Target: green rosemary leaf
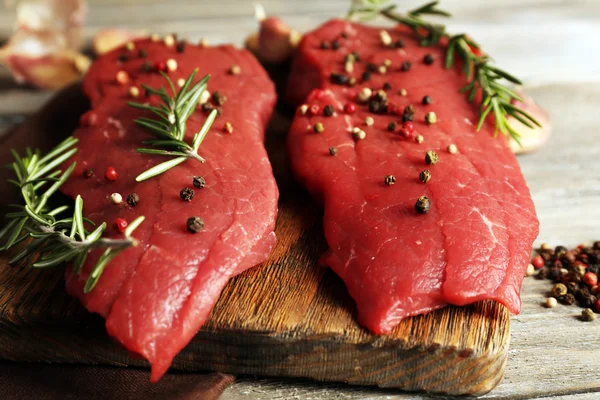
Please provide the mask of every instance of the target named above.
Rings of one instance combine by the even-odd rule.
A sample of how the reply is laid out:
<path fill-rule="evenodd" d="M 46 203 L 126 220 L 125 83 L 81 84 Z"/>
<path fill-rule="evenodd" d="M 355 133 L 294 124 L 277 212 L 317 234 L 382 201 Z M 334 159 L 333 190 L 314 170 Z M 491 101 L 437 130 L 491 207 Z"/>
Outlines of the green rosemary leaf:
<path fill-rule="evenodd" d="M 79 253 L 76 257 L 73 264 L 73 273 L 77 275 L 80 274 L 89 253 L 87 250 Z"/>
<path fill-rule="evenodd" d="M 161 174 L 187 160 L 187 157 L 179 157 L 172 160 L 167 161 L 157 165 L 149 169 L 136 177 L 136 182 L 141 182 L 148 179 Z"/>
<path fill-rule="evenodd" d="M 512 116 L 523 124 L 532 129 L 534 128 L 534 124 L 533 124 L 525 118 L 513 111 L 508 111 L 508 114 Z"/>
<path fill-rule="evenodd" d="M 168 156 L 179 156 L 186 157 L 186 159 L 188 155 L 189 154 L 180 152 L 163 150 L 154 149 L 138 148 L 134 150 L 138 153 L 147 154 L 159 155 Z"/>
<path fill-rule="evenodd" d="M 36 179 L 42 176 L 58 166 L 67 160 L 77 152 L 76 148 L 69 150 L 63 154 L 57 157 L 47 164 L 42 168 L 36 171 L 36 173 L 32 175 L 30 179 Z"/>
<path fill-rule="evenodd" d="M 52 253 L 51 257 L 45 258 L 47 259 L 37 261 L 33 265 L 34 268 L 44 268 L 57 266 L 61 264 L 69 261 L 75 257 L 81 250 L 73 247 L 72 249 L 63 251 L 56 254 Z"/>
<path fill-rule="evenodd" d="M 106 222 L 101 224 L 101 225 L 97 227 L 94 231 L 87 236 L 87 241 L 90 242 L 94 242 L 99 239 L 104 232 L 107 226 Z"/>
<path fill-rule="evenodd" d="M 145 218 L 144 216 L 140 216 L 133 220 L 127 227 L 124 232 L 124 236 L 127 238 L 131 238 L 131 236 L 135 229 L 141 225 Z"/>
<path fill-rule="evenodd" d="M 56 232 L 33 232 L 29 234 L 30 237 L 38 239 L 41 238 L 46 238 L 56 234 L 54 233 Z"/>
<path fill-rule="evenodd" d="M 8 218 L 17 218 L 26 217 L 28 214 L 25 212 L 11 212 L 13 213 L 9 213 L 5 214 L 5 217 Z"/>
<path fill-rule="evenodd" d="M 182 95 L 179 103 L 182 104 L 186 104 L 190 102 L 190 98 L 196 94 L 197 94 L 201 95 L 206 89 L 207 84 L 210 78 L 210 74 L 204 77 L 198 82 L 188 91 Z"/>
<path fill-rule="evenodd" d="M 29 218 L 28 217 L 24 217 L 19 220 L 18 221 L 11 234 L 7 240 L 7 242 L 4 247 L 4 249 L 10 249 L 14 244 L 18 243 L 19 237 L 20 233 L 21 234 L 24 227 Z"/>
<path fill-rule="evenodd" d="M 489 70 L 515 84 L 521 85 L 522 83 L 519 79 L 504 71 L 498 68 L 488 65 L 486 66 Z"/>
<path fill-rule="evenodd" d="M 84 288 L 84 293 L 86 294 L 90 292 L 96 285 L 98 281 L 104 270 L 108 264 L 118 253 L 114 252 L 112 248 L 107 248 L 102 255 L 98 260 L 86 282 Z"/>
<path fill-rule="evenodd" d="M 457 39 L 454 37 L 450 39 L 448 46 L 447 53 L 446 51 L 445 67 L 446 69 L 450 69 L 454 63 L 454 56 L 455 52 L 456 42 Z"/>
<path fill-rule="evenodd" d="M 69 137 L 62 142 L 53 149 L 43 157 L 39 160 L 41 164 L 46 164 L 50 161 L 78 143 L 78 139 L 73 137 Z"/>
<path fill-rule="evenodd" d="M 198 149 L 215 117 L 211 114 L 198 134 L 194 135 L 191 146 L 184 141 L 188 119 L 196 109 L 201 96 L 205 92 L 207 83 L 210 77 L 208 74 L 192 86 L 194 80 L 198 70 L 196 69 L 188 77 L 178 92 L 168 74 L 161 72 L 173 93 L 172 97 L 168 96 L 164 88 L 154 89 L 146 87 L 151 93 L 159 95 L 162 101 L 159 112 L 157 107 L 130 103 L 133 107 L 151 111 L 158 116 L 159 120 L 142 117 L 135 120 L 138 125 L 142 126 L 160 140 L 147 141 L 143 142 L 151 145 L 157 149 L 140 148 L 135 150 L 140 153 L 173 157 L 177 157 L 157 165 L 139 175 L 136 180 L 140 182 L 151 177 L 158 175 L 190 158 L 202 162 L 206 161 L 198 153 Z"/>
<path fill-rule="evenodd" d="M 74 213 L 73 219 L 75 223 L 77 233 L 82 241 L 86 239 L 83 220 L 83 200 L 80 195 L 77 195 L 75 202 Z"/>
<path fill-rule="evenodd" d="M 509 88 L 500 84 L 496 82 L 490 82 L 490 87 L 494 89 L 497 92 L 506 94 L 507 97 L 520 101 L 524 100 L 515 92 Z"/>
<path fill-rule="evenodd" d="M 144 110 L 150 111 L 164 118 L 165 121 L 168 121 L 168 110 L 161 108 L 149 105 L 150 104 L 145 104 L 134 102 L 128 102 L 127 104 L 132 107 Z"/>
<path fill-rule="evenodd" d="M 34 212 L 30 207 L 26 205 L 25 208 L 26 212 L 30 218 L 41 224 L 41 225 L 45 226 L 49 225 L 49 222 Z"/>
<path fill-rule="evenodd" d="M 7 179 L 7 183 L 8 182 L 14 185 L 19 188 L 23 187 L 22 186 L 21 183 L 15 180 L 11 179 Z"/>
<path fill-rule="evenodd" d="M 144 141 L 143 143 L 158 147 L 160 146 L 167 147 L 179 148 L 189 150 L 193 150 L 192 146 L 191 146 L 184 142 L 176 139 L 172 139 L 168 140 L 152 140 Z"/>
<path fill-rule="evenodd" d="M 75 168 L 76 164 L 74 161 L 70 166 L 62 175 L 41 197 L 35 209 L 35 212 L 40 212 L 46 204 L 48 200 L 66 181 L 71 175 Z M 76 151 L 78 149 L 73 149 Z"/>
<path fill-rule="evenodd" d="M 57 208 L 49 212 L 48 211 L 48 215 L 55 216 L 69 209 L 69 207 L 65 205 L 63 206 L 57 207 Z"/>
<path fill-rule="evenodd" d="M 213 109 L 207 118 L 205 122 L 199 132 L 195 136 L 193 140 L 193 144 L 192 144 L 194 151 L 197 151 L 202 142 L 206 136 L 218 114 L 217 110 Z"/>
<path fill-rule="evenodd" d="M 509 103 L 506 103 L 504 107 L 508 110 L 510 115 L 520 114 L 533 123 L 539 127 L 541 127 L 541 125 L 532 115 L 528 113 L 524 110 Z"/>
<path fill-rule="evenodd" d="M 8 263 L 9 265 L 13 266 L 23 259 L 29 255 L 33 253 L 41 246 L 45 243 L 49 236 L 40 239 L 34 240 L 29 244 L 19 253 L 12 258 Z"/>
<path fill-rule="evenodd" d="M 481 113 L 478 124 L 477 123 L 476 131 L 479 131 L 483 125 L 487 117 L 492 109 L 492 107 L 485 107 L 483 112 Z"/>
<path fill-rule="evenodd" d="M 492 99 L 491 104 L 491 106 L 495 115 L 496 121 L 496 126 L 497 130 L 501 130 L 499 131 L 504 134 L 508 134 L 508 132 L 506 126 L 502 121 L 503 121 L 504 117 L 501 110 L 499 105 L 496 99 Z"/>
<path fill-rule="evenodd" d="M 1 239 L 7 235 L 15 226 L 18 222 L 18 220 L 16 219 L 11 219 L 9 223 L 4 226 L 0 231 L 0 239 Z"/>
<path fill-rule="evenodd" d="M 141 118 L 134 120 L 135 123 L 152 131 L 154 135 L 167 139 L 172 138 L 172 133 L 161 126 L 158 121 L 150 120 L 151 122 L 146 121 Z"/>

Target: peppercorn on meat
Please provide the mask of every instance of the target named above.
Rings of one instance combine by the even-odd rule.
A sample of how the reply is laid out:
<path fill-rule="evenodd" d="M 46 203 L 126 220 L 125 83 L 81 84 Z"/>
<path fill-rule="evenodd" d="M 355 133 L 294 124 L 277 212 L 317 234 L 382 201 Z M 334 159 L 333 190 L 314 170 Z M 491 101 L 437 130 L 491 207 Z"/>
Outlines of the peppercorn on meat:
<path fill-rule="evenodd" d="M 265 260 L 275 243 L 274 227 L 277 210 L 278 191 L 263 143 L 265 127 L 273 109 L 276 97 L 273 85 L 262 68 L 249 52 L 228 46 L 206 47 L 177 42 L 171 36 L 166 40 L 140 40 L 100 57 L 91 68 L 83 83 L 83 89 L 91 103 L 91 110 L 83 116 L 81 126 L 74 134 L 79 140 L 76 171 L 63 188 L 67 195 L 81 194 L 85 201 L 85 215 L 97 223 L 106 222 L 113 236 L 123 236 L 112 225 L 119 219 L 119 230 L 138 216 L 145 215 L 145 221 L 134 233 L 140 244 L 124 251 L 108 265 L 96 287 L 86 295 L 83 290 L 90 268 L 99 255 L 93 253 L 80 276 L 67 271 L 67 288 L 89 310 L 105 316 L 107 331 L 129 350 L 146 358 L 152 365 L 151 380 L 156 381 L 166 372 L 173 358 L 191 339 L 206 320 L 222 289 L 231 277 Z M 202 97 L 203 106 L 196 109 L 187 121 L 185 142 L 189 143 L 205 121 L 210 110 L 218 108 L 219 114 L 201 146 L 199 154 L 207 160 L 203 164 L 191 158 L 162 174 L 138 183 L 135 176 L 170 158 L 159 155 L 138 154 L 135 150 L 154 137 L 144 128 L 133 123 L 135 118 L 152 116 L 150 112 L 126 105 L 130 101 L 159 105 L 158 95 L 147 96 L 142 84 L 172 92 L 158 71 L 165 71 L 177 87 L 196 68 L 200 69 L 195 81 L 210 73 L 208 88 L 212 95 Z M 112 204 L 111 193 L 119 193 L 124 202 Z"/>
<path fill-rule="evenodd" d="M 427 312 L 449 304 L 462 305 L 485 299 L 497 300 L 516 313 L 520 308 L 519 290 L 527 267 L 532 244 L 538 233 L 538 222 L 530 194 L 515 157 L 511 152 L 504 137 L 495 137 L 492 119 L 477 133 L 478 109 L 459 92 L 467 81 L 458 68 L 444 69 L 445 50 L 443 46 L 421 47 L 410 29 L 399 27 L 387 30 L 334 19 L 303 37 L 294 62 L 287 92 L 288 100 L 299 107 L 289 134 L 288 144 L 292 167 L 297 177 L 324 206 L 324 232 L 330 248 L 321 260 L 342 277 L 357 305 L 360 323 L 375 333 L 388 333 L 402 318 Z M 333 106 L 334 114 L 328 117 L 321 110 Z"/>

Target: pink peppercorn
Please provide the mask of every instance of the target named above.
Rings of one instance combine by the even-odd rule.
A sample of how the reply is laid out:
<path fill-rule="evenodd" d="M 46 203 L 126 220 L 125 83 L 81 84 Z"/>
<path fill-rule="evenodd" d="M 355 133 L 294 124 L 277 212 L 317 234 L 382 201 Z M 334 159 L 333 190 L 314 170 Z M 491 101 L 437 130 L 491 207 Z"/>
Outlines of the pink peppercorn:
<path fill-rule="evenodd" d="M 110 181 L 115 181 L 118 179 L 119 175 L 113 167 L 108 167 L 105 172 L 105 178 Z"/>
<path fill-rule="evenodd" d="M 545 263 L 543 258 L 539 255 L 537 255 L 532 259 L 532 263 L 535 268 L 538 269 L 540 269 L 545 266 L 544 265 Z"/>
<path fill-rule="evenodd" d="M 126 229 L 128 225 L 127 221 L 125 219 L 121 218 L 116 218 L 113 225 L 115 229 L 116 230 L 121 233 L 123 233 Z"/>
<path fill-rule="evenodd" d="M 591 272 L 586 272 L 583 276 L 583 280 L 588 286 L 592 287 L 598 284 L 598 277 L 595 273 Z"/>
<path fill-rule="evenodd" d="M 352 103 L 348 103 L 344 106 L 344 110 L 346 114 L 354 114 L 354 113 L 356 110 L 356 106 Z"/>

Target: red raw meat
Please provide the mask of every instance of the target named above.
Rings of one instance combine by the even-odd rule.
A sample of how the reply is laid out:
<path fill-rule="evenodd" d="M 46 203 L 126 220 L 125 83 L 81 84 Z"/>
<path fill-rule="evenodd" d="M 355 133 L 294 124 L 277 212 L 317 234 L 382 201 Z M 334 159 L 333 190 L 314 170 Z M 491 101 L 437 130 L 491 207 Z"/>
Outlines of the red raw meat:
<path fill-rule="evenodd" d="M 404 48 L 388 48 L 381 43 L 380 29 L 334 19 L 303 38 L 294 63 L 288 89 L 288 99 L 294 104 L 333 106 L 335 113 L 332 117 L 298 113 L 291 128 L 288 142 L 293 170 L 299 179 L 324 206 L 324 230 L 330 249 L 323 259 L 345 282 L 357 304 L 360 323 L 377 334 L 388 333 L 404 317 L 425 313 L 449 304 L 462 305 L 486 299 L 499 301 L 515 313 L 520 311 L 519 293 L 533 242 L 538 233 L 538 222 L 530 194 L 515 157 L 511 152 L 504 137 L 495 137 L 491 121 L 477 133 L 478 110 L 458 91 L 466 83 L 458 68 L 447 70 L 443 67 L 445 52 L 443 47 L 421 47 L 410 31 L 400 26 L 389 31 L 393 41 L 404 40 Z M 390 107 L 400 111 L 377 114 L 370 112 L 368 106 L 357 102 L 357 93 L 365 87 L 378 91 L 385 87 Z M 421 134 L 425 141 L 420 144 L 399 134 L 404 107 L 414 104 L 414 135 Z M 379 66 L 386 60 L 392 61 L 385 73 L 374 71 L 366 82 L 361 78 L 369 62 Z M 431 211 L 423 216 L 415 211 L 416 200 L 424 194 L 431 200 Z M 340 73 L 358 79 L 354 87 L 332 83 L 331 73 Z M 344 71 L 344 56 L 355 51 L 360 56 L 351 74 Z M 430 149 L 439 154 L 438 164 L 427 166 L 424 155 Z M 354 140 L 351 133 L 355 126 L 367 133 L 365 140 Z M 419 173 L 428 168 L 433 176 L 427 184 L 420 182 Z M 428 126 L 424 116 L 432 110 L 437 116 L 437 123 Z M 321 42 L 339 41 L 339 49 L 321 49 Z M 346 103 L 356 103 L 356 112 L 350 115 L 343 112 Z M 396 180 L 395 185 L 386 185 L 383 178 L 392 174 Z M 324 123 L 324 131 L 316 134 L 313 128 L 316 122 Z M 447 149 L 451 143 L 457 146 L 459 154 L 451 154 Z M 430 66 L 423 59 L 428 53 L 434 57 Z M 423 105 L 423 96 L 430 96 L 433 104 Z M 373 117 L 374 125 L 367 126 L 365 117 Z M 387 130 L 391 121 L 399 125 L 391 131 Z M 334 156 L 329 154 L 330 147 L 338 149 Z M 407 61 L 411 63 L 410 69 L 400 67 Z"/>
<path fill-rule="evenodd" d="M 122 48 L 101 57 L 91 68 L 83 84 L 85 94 L 90 98 L 92 110 L 83 120 L 95 122 L 94 126 L 82 126 L 74 134 L 80 141 L 75 173 L 63 189 L 70 197 L 80 193 L 85 201 L 85 215 L 97 223 L 107 222 L 110 227 L 117 216 L 130 222 L 141 214 L 147 218 L 134 234 L 141 244 L 123 252 L 110 264 L 91 293 L 83 295 L 83 286 L 91 266 L 89 262 L 81 275 L 66 274 L 68 291 L 79 298 L 86 308 L 105 317 L 108 332 L 132 352 L 140 354 L 152 364 L 151 381 L 157 381 L 166 372 L 174 357 L 190 340 L 206 320 L 221 291 L 231 277 L 265 260 L 275 244 L 274 226 L 277 210 L 278 190 L 264 146 L 264 132 L 276 100 L 274 87 L 264 70 L 249 52 L 226 46 L 206 48 L 188 44 L 182 54 L 161 42 L 135 41 L 136 49 L 129 52 Z M 146 112 L 127 106 L 128 101 L 145 101 L 142 83 L 154 88 L 168 84 L 157 72 L 143 72 L 143 63 L 165 62 L 169 57 L 179 62 L 177 71 L 168 73 L 173 81 L 188 77 L 194 68 L 199 68 L 197 80 L 210 72 L 209 90 L 226 96 L 227 100 L 199 152 L 207 161 L 203 164 L 191 159 L 163 174 L 140 183 L 134 181 L 137 175 L 167 158 L 137 154 L 134 149 L 153 136 L 132 122 Z M 188 119 L 186 142 L 198 131 L 207 115 L 199 109 Z M 136 207 L 111 204 L 110 197 L 113 192 L 120 193 L 124 199 L 131 193 L 137 193 L 141 199 Z M 190 216 L 200 216 L 206 225 L 200 233 L 192 234 L 187 231 L 186 222 Z M 196 194 L 191 202 L 180 200 L 180 189 L 192 187 Z M 104 172 L 111 165 L 120 175 L 113 183 L 104 179 Z M 129 83 L 121 86 L 114 79 L 121 69 L 129 74 Z M 207 185 L 202 189 L 194 188 L 192 182 L 194 176 L 204 176 Z M 132 99 L 129 93 L 131 85 L 140 88 L 140 98 Z M 234 64 L 241 67 L 241 75 L 228 74 L 229 68 Z M 83 170 L 92 168 L 96 174 L 90 179 L 83 178 Z M 233 133 L 226 133 L 223 128 L 226 120 L 233 125 Z M 147 57 L 138 56 L 139 49 L 146 50 Z M 116 237 L 121 236 L 110 228 L 106 231 Z M 129 58 L 125 61 L 118 60 L 124 53 Z M 149 100 L 158 104 L 157 95 Z"/>

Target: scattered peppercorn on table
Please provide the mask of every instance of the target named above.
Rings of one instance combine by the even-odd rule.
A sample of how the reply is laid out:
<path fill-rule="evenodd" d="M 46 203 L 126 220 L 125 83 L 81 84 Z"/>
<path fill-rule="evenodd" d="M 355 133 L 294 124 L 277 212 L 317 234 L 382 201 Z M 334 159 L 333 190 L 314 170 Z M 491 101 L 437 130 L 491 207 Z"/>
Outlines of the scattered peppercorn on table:
<path fill-rule="evenodd" d="M 455 14 L 453 25 L 473 35 L 508 69 L 519 73 L 527 82 L 552 81 L 560 83 L 528 86 L 527 92 L 549 111 L 553 117 L 554 133 L 549 143 L 537 153 L 521 156 L 519 160 L 533 195 L 541 225 L 538 247 L 546 241 L 551 246 L 564 245 L 570 249 L 582 243 L 590 245 L 600 238 L 600 125 L 597 115 L 600 104 L 600 85 L 587 83 L 599 80 L 593 67 L 599 64 L 600 48 L 584 38 L 600 36 L 600 4 L 562 5 L 534 0 L 508 0 L 504 2 L 480 2 L 464 0 L 442 0 L 442 6 Z M 565 399 L 593 399 L 600 384 L 600 319 L 589 321 L 591 314 L 582 314 L 583 308 L 568 304 L 569 281 L 555 287 L 555 282 L 527 277 L 524 282 L 522 314 L 511 318 L 512 337 L 504 379 L 496 389 L 483 398 L 513 399 L 535 397 Z M 211 1 L 204 7 L 182 2 L 156 1 L 154 9 L 140 2 L 116 9 L 120 1 L 106 2 L 91 0 L 90 26 L 93 30 L 107 25 L 144 26 L 165 33 L 176 32 L 195 41 L 204 36 L 213 41 L 231 41 L 239 44 L 252 25 L 252 3 L 239 0 L 234 3 Z M 282 398 L 347 399 L 371 398 L 417 399 L 423 396 L 341 385 L 241 377 L 224 392 L 223 399 L 255 398 L 268 399 Z M 269 14 L 286 16 L 286 20 L 300 30 L 309 29 L 346 9 L 347 1 L 308 2 L 264 0 L 263 4 Z M 0 119 L 0 126 L 6 126 L 35 111 L 48 98 L 47 94 L 12 86 L 0 92 L 0 115 L 10 117 Z M 0 31 L 4 37 L 10 32 L 12 14 L 0 12 Z M 423 170 L 419 178 L 425 183 L 429 178 L 429 170 Z M 582 53 L 593 59 L 583 63 L 577 61 Z M 509 37 L 531 38 L 527 40 L 510 40 L 510 46 L 505 46 Z M 384 184 L 395 184 L 393 176 L 385 177 Z M 353 134 L 360 140 L 365 131 L 358 131 Z M 555 27 L 551 32 L 546 28 L 551 21 Z M 434 123 L 437 116 L 431 115 L 427 120 Z M 333 156 L 338 150 L 333 146 L 329 151 Z M 119 201 L 139 201 L 132 197 Z M 537 20 L 528 23 L 533 14 Z M 162 15 L 158 22 L 153 15 Z M 447 148 L 449 152 L 460 150 Z"/>

